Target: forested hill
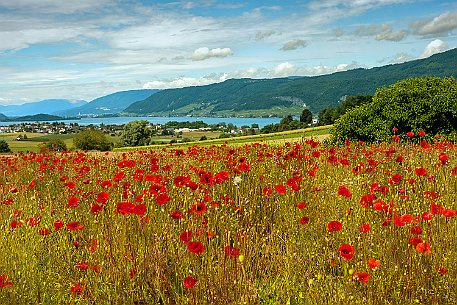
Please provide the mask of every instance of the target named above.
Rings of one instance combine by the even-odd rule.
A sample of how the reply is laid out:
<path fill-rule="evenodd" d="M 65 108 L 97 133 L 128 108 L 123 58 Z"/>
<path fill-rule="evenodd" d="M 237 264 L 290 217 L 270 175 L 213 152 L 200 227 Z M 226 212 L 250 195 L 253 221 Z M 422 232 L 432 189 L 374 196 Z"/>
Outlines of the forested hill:
<path fill-rule="evenodd" d="M 369 69 L 357 69 L 325 75 L 312 77 L 269 79 L 231 79 L 221 83 L 203 86 L 163 90 L 142 101 L 135 102 L 125 109 L 124 113 L 143 115 L 147 114 L 156 115 L 190 115 L 213 116 L 236 115 L 272 115 L 287 111 L 294 114 L 305 105 L 315 114 L 325 108 L 336 106 L 340 98 L 345 95 L 372 95 L 377 88 L 395 83 L 399 80 L 416 76 L 450 76 L 457 77 L 457 49 L 453 49 L 446 52 L 436 54 L 428 58 L 408 62 Z"/>

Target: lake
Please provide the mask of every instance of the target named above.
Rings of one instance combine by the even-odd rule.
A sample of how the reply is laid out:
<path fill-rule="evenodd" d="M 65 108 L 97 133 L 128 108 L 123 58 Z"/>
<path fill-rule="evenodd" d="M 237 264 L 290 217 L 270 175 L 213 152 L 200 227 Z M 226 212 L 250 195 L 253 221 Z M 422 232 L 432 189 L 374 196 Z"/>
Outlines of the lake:
<path fill-rule="evenodd" d="M 187 122 L 202 121 L 208 124 L 217 124 L 223 122 L 227 124 L 231 123 L 239 127 L 245 125 L 250 126 L 253 124 L 258 124 L 260 129 L 266 125 L 279 123 L 282 118 L 271 117 L 273 118 L 226 118 L 204 117 L 183 117 L 118 117 L 96 118 L 82 118 L 79 120 L 56 120 L 59 122 L 64 122 L 65 124 L 76 123 L 83 126 L 91 125 L 98 125 L 102 124 L 107 125 L 120 125 L 137 120 L 146 120 L 155 124 L 163 124 L 170 121 Z M 0 122 L 0 126 L 7 126 L 12 124 L 31 123 L 35 123 L 32 121 L 23 121 L 19 122 L 13 121 L 7 122 Z"/>

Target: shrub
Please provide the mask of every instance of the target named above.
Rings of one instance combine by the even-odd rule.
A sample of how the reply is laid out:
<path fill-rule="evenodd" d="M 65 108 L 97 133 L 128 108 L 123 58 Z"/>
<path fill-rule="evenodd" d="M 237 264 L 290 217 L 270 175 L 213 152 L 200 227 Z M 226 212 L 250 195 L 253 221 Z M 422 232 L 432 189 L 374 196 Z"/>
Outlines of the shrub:
<path fill-rule="evenodd" d="M 10 151 L 10 149 L 8 143 L 4 140 L 0 140 L 0 153 L 9 153 Z"/>
<path fill-rule="evenodd" d="M 60 151 L 67 150 L 67 147 L 64 141 L 60 139 L 51 139 L 50 141 L 46 142 L 43 146 L 43 148 L 49 150 Z"/>
<path fill-rule="evenodd" d="M 113 143 L 107 140 L 106 136 L 102 132 L 98 130 L 91 129 L 87 129 L 77 134 L 74 138 L 73 141 L 75 148 L 83 150 L 94 150 L 107 151 L 112 149 Z"/>
<path fill-rule="evenodd" d="M 372 102 L 354 108 L 336 121 L 331 132 L 335 142 L 342 142 L 346 139 L 373 142 L 384 141 L 390 139 L 392 127 L 398 128 L 398 133 L 403 135 L 410 131 L 416 132 L 423 131 L 431 135 L 451 133 L 457 129 L 457 82 L 454 78 L 420 77 L 400 81 L 391 86 L 378 89 L 375 94 Z"/>

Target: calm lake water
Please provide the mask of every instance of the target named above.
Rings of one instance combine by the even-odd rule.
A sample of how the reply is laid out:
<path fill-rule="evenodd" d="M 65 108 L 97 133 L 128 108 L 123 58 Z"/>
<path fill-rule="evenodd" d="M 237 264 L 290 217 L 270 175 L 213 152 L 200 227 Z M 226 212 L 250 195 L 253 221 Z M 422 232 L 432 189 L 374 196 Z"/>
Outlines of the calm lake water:
<path fill-rule="evenodd" d="M 83 126 L 90 125 L 98 125 L 102 124 L 109 125 L 118 125 L 125 124 L 131 121 L 140 120 L 146 120 L 155 124 L 163 124 L 170 121 L 187 122 L 202 121 L 208 124 L 215 124 L 223 122 L 227 124 L 231 123 L 239 127 L 245 125 L 250 126 L 253 124 L 258 124 L 261 129 L 266 125 L 279 123 L 282 118 L 232 118 L 186 117 L 112 117 L 110 118 L 82 118 L 79 120 L 58 120 L 58 122 L 64 122 L 65 124 L 76 123 Z M 12 121 L 10 122 L 0 122 L 0 126 L 7 126 L 11 124 L 30 123 L 34 123 L 30 121 L 16 122 Z"/>

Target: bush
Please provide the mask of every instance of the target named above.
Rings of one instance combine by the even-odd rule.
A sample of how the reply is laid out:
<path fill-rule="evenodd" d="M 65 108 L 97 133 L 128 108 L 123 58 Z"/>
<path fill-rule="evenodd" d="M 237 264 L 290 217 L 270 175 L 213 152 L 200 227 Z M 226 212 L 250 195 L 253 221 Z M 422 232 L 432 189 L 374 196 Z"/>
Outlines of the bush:
<path fill-rule="evenodd" d="M 378 89 L 375 94 L 371 103 L 364 104 L 351 110 L 337 120 L 331 132 L 335 142 L 342 142 L 346 139 L 373 142 L 384 141 L 390 139 L 392 135 L 391 131 L 393 127 L 398 128 L 398 134 L 403 135 L 410 131 L 417 133 L 422 130 L 431 135 L 444 134 L 449 134 L 457 130 L 457 82 L 454 78 L 423 77 L 403 80 L 391 86 Z"/>
<path fill-rule="evenodd" d="M 98 130 L 91 129 L 87 129 L 77 134 L 74 138 L 73 141 L 75 148 L 83 150 L 94 150 L 107 151 L 112 149 L 113 143 L 107 140 L 106 136 L 102 132 Z"/>
<path fill-rule="evenodd" d="M 60 139 L 51 139 L 50 141 L 46 142 L 43 146 L 44 149 L 56 151 L 62 151 L 67 150 L 67 147 L 64 141 Z"/>
<path fill-rule="evenodd" d="M 0 153 L 9 153 L 10 151 L 10 149 L 8 143 L 4 140 L 0 140 Z"/>

